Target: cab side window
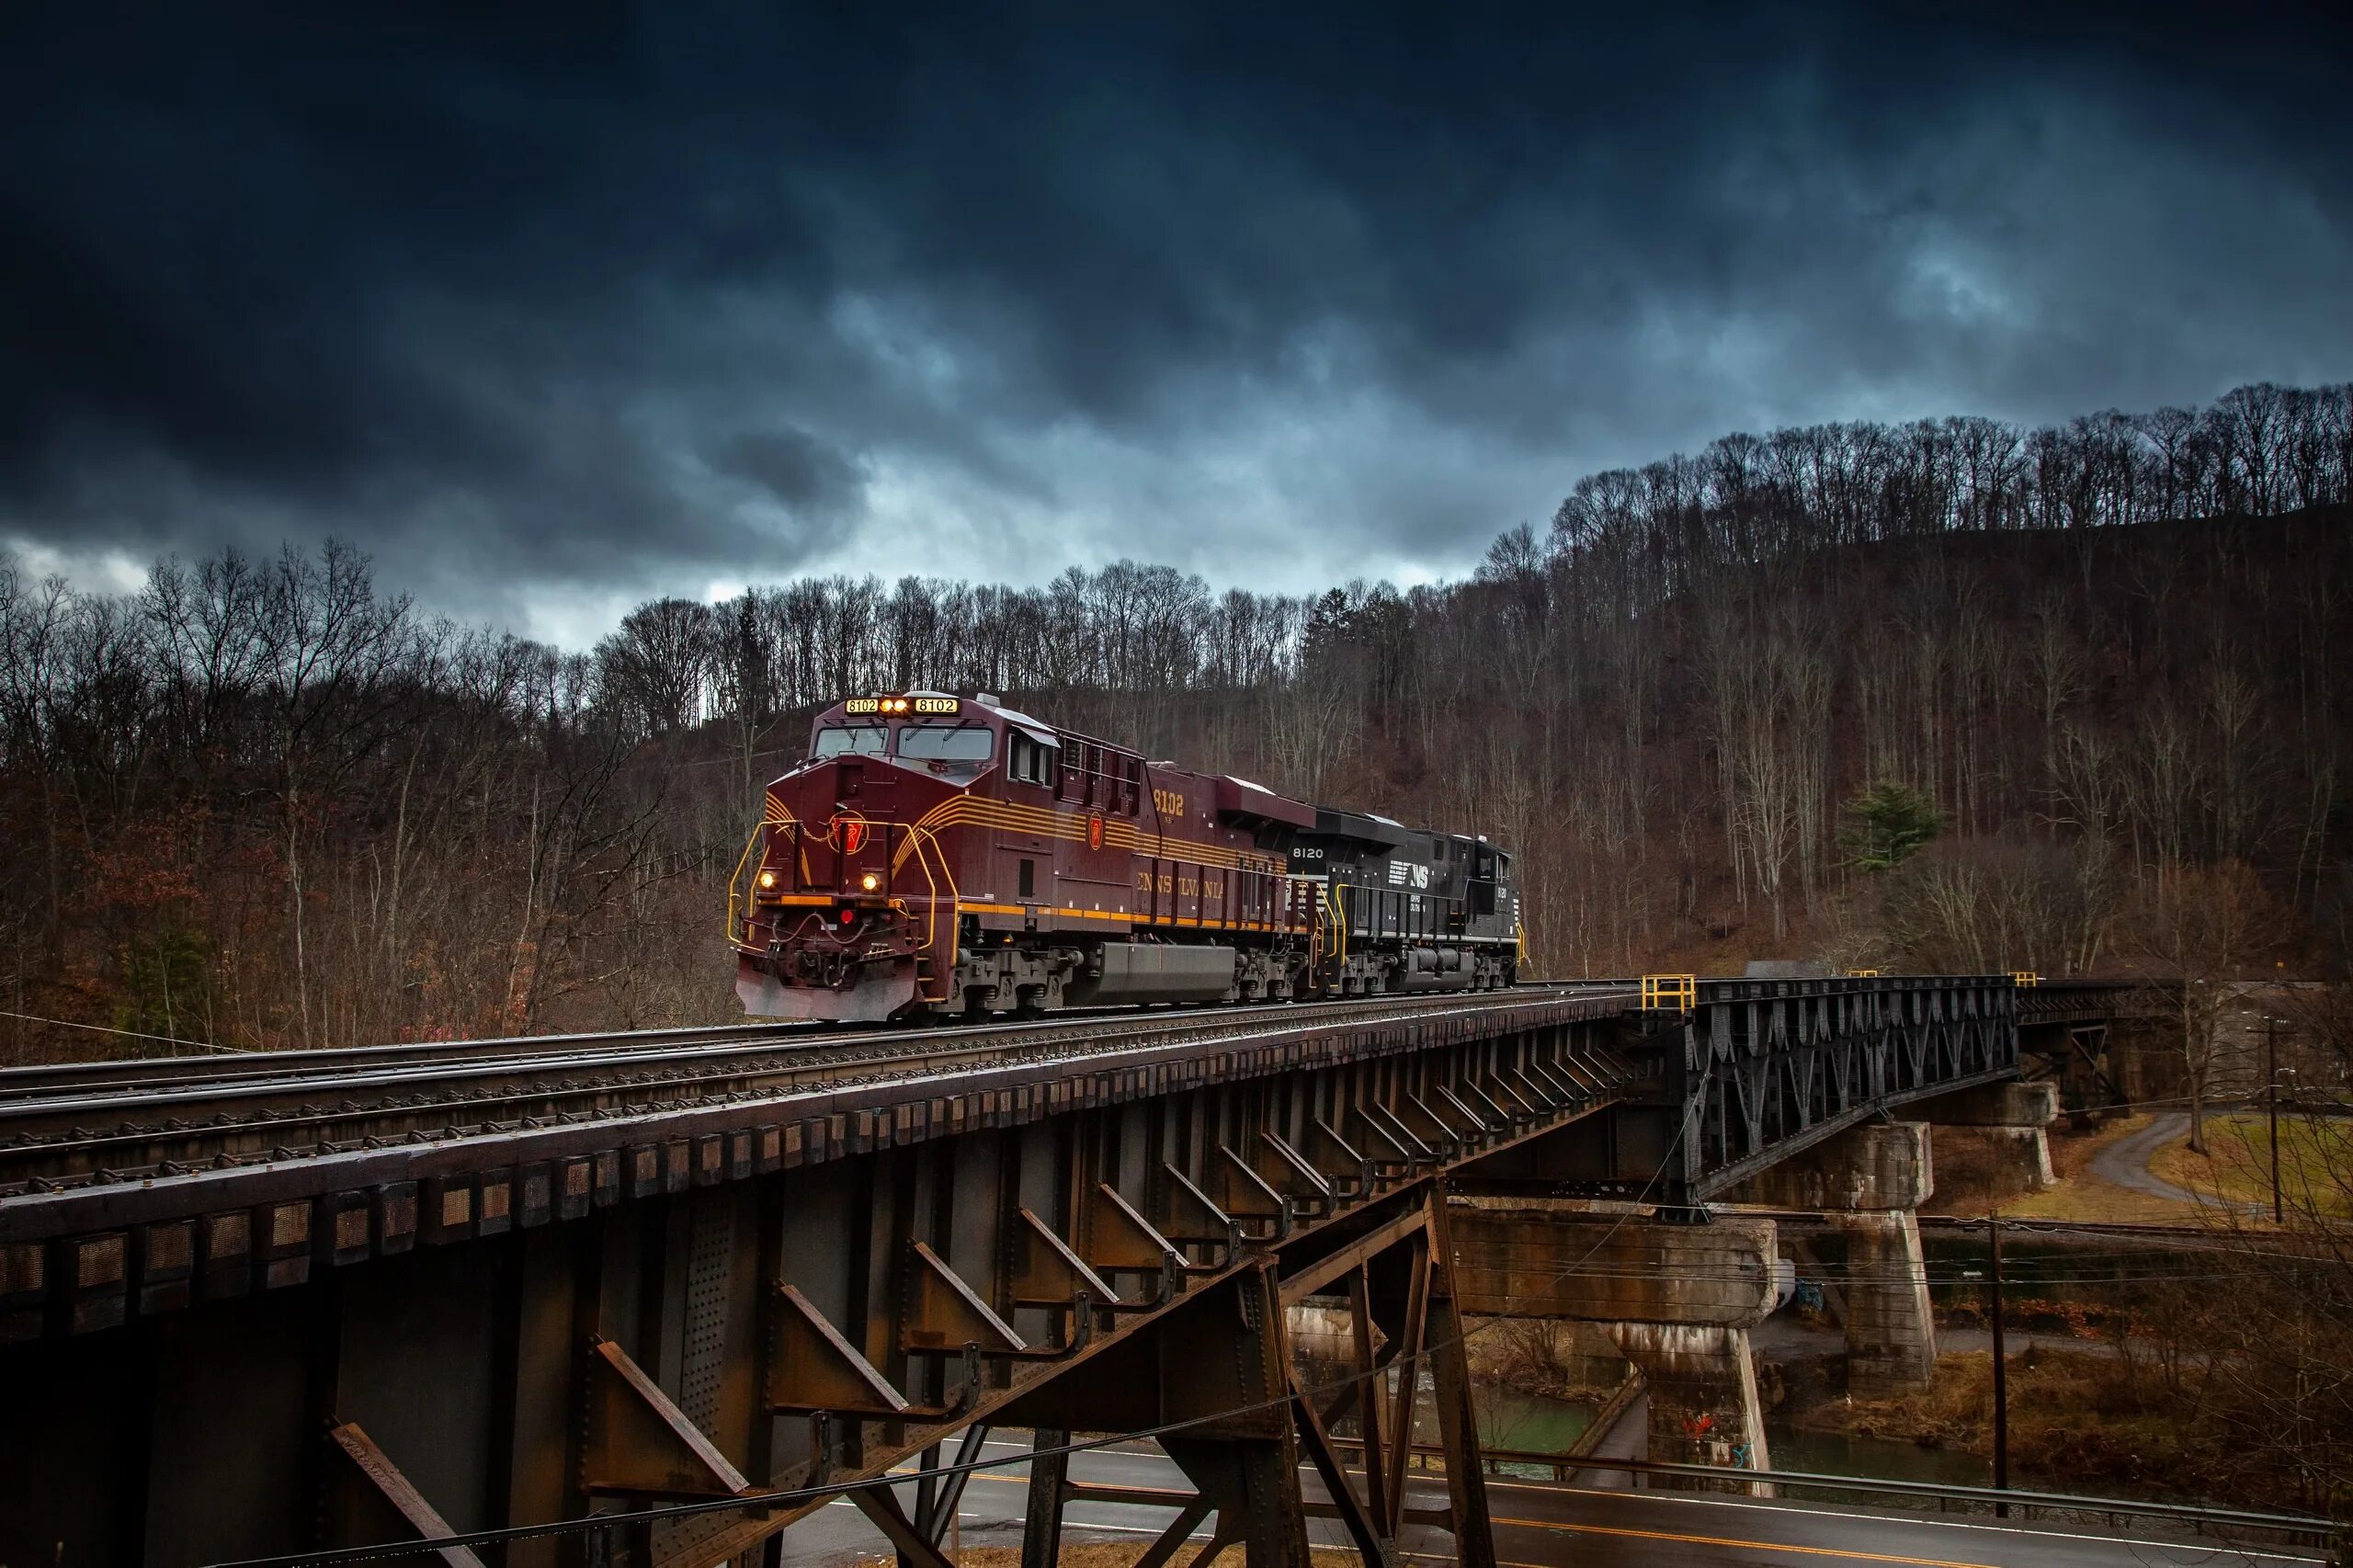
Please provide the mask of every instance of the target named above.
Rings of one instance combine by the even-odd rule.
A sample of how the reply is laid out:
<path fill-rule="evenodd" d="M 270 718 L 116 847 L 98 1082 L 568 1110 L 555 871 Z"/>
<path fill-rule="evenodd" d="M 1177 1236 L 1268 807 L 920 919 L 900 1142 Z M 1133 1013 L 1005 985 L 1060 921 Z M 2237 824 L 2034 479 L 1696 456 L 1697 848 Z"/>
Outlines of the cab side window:
<path fill-rule="evenodd" d="M 1051 779 L 1056 748 L 1041 743 L 1017 730 L 1009 738 L 1007 772 L 1010 778 L 1019 782 L 1045 785 Z"/>

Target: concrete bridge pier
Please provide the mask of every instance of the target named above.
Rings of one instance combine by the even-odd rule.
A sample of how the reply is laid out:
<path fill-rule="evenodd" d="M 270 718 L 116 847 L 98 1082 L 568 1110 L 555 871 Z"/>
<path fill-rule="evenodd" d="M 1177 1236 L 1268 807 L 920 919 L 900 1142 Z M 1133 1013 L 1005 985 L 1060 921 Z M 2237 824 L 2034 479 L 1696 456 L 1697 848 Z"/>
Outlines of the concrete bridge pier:
<path fill-rule="evenodd" d="M 1724 1325 L 1634 1322 L 1611 1324 L 1608 1332 L 1622 1352 L 1642 1372 L 1648 1399 L 1648 1457 L 1654 1460 L 1735 1469 L 1769 1469 L 1771 1463 L 1747 1328 Z"/>
<path fill-rule="evenodd" d="M 1638 1212 L 1608 1213 L 1539 1200 L 1476 1200 L 1449 1213 L 1462 1311 L 1470 1315 L 1575 1319 L 1604 1324 L 1623 1355 L 1643 1372 L 1649 1393 L 1649 1455 L 1653 1460 L 1740 1469 L 1769 1469 L 1769 1457 L 1750 1348 L 1750 1329 L 1774 1308 L 1776 1227 L 1769 1219 L 1728 1216 L 1699 1223 L 1672 1221 Z"/>
<path fill-rule="evenodd" d="M 1927 1285 L 1916 1210 L 1933 1192 L 1932 1149 L 1927 1123 L 1904 1121 L 1863 1123 L 1804 1150 L 1752 1177 L 1725 1195 L 1730 1201 L 1828 1211 L 1846 1239 L 1847 1258 L 1844 1291 L 1850 1397 L 1868 1400 L 1887 1399 L 1927 1386 L 1937 1359 L 1933 1314 Z"/>
<path fill-rule="evenodd" d="M 1905 1210 L 1890 1212 L 1859 1212 L 1838 1215 L 1837 1224 L 1846 1236 L 1847 1256 L 1847 1334 L 1849 1397 L 1860 1400 L 1884 1400 L 1926 1388 L 1933 1377 L 1937 1354 L 1933 1313 L 1927 1285 L 1921 1240 L 1915 1212 Z"/>
<path fill-rule="evenodd" d="M 2052 1079 L 1989 1084 L 1925 1101 L 1918 1108 L 1927 1121 L 1941 1126 L 1980 1131 L 1992 1152 L 1995 1175 L 2004 1185 L 2024 1191 L 2043 1191 L 2056 1181 L 2047 1131 L 2060 1110 L 2060 1085 Z"/>

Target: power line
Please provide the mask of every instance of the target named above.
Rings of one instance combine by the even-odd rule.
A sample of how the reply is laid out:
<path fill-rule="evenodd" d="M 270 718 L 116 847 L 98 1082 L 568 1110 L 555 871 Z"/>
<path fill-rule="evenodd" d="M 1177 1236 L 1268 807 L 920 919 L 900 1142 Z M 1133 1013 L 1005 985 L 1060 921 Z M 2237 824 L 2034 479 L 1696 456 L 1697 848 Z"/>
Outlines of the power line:
<path fill-rule="evenodd" d="M 423 1554 L 452 1547 L 470 1547 L 674 1520 L 713 1513 L 779 1506 L 842 1495 L 892 1483 L 884 1475 L 756 1494 L 699 1503 L 670 1505 L 631 1512 L 600 1515 L 438 1538 L 234 1561 L 214 1568 L 294 1568 L 297 1564 L 354 1562 Z M 935 1481 L 995 1464 L 1024 1465 L 1038 1458 L 1063 1457 L 1179 1432 L 1199 1426 L 1284 1407 L 1295 1397 L 1324 1395 L 1384 1377 L 1392 1369 L 1413 1377 L 1422 1359 L 1516 1319 L 1490 1316 L 1456 1337 L 1433 1343 L 1370 1371 L 1356 1371 L 1299 1391 L 1183 1420 L 1115 1433 L 1042 1449 L 1035 1449 L 935 1467 L 928 1472 Z M 1681 1278 L 1672 1271 L 1615 1271 L 1586 1276 L 1582 1267 L 1628 1221 L 1639 1217 L 1630 1211 L 1618 1214 L 1609 1229 L 1574 1264 L 1552 1276 L 1553 1282 L 1575 1276 L 1605 1278 Z M 2149 1278 L 2181 1278 L 2172 1274 Z"/>
<path fill-rule="evenodd" d="M 778 1507 L 837 1496 L 892 1483 L 887 1475 L 820 1483 L 702 1502 L 673 1505 L 438 1538 L 243 1560 L 217 1568 L 292 1568 L 298 1564 L 354 1562 L 667 1521 L 716 1513 Z M 1296 1397 L 1318 1397 L 1385 1377 L 1392 1369 L 1414 1378 L 1423 1359 L 1518 1319 L 1497 1315 L 1370 1371 L 1357 1371 L 1309 1387 L 1200 1416 L 1005 1456 L 984 1457 L 938 1466 L 926 1472 L 937 1481 L 992 1465 L 1026 1464 L 1039 1458 L 1063 1457 L 1183 1431 L 1190 1427 L 1285 1407 Z M 1631 1220 L 1650 1218 L 1629 1208 L 1608 1216 L 1612 1221 L 1575 1261 L 1554 1273 L 1549 1283 L 1574 1278 L 1631 1281 L 1671 1280 L 1688 1277 L 1674 1269 L 1619 1267 L 1590 1272 L 1585 1267 Z M 2241 1269 L 2069 1277 L 2036 1279 L 2036 1285 L 2211 1281 L 2266 1277 L 2274 1270 Z M 1975 1283 L 1964 1274 L 1932 1274 L 1926 1268 L 1847 1267 L 1836 1277 L 1847 1284 L 1955 1286 Z M 1680 1129 L 1649 1181 L 1655 1184 L 1678 1153 L 1685 1134 Z M 1831 1270 L 1812 1270 L 1802 1278 L 1829 1278 Z M 2149 1256 L 2164 1256 L 2159 1249 L 2143 1249 Z"/>
<path fill-rule="evenodd" d="M 0 1008 L 0 1017 L 7 1017 L 58 1028 L 78 1029 L 198 1049 L 220 1053 L 256 1054 L 248 1049 L 224 1045 L 182 1037 L 161 1035 L 113 1027 L 50 1017 Z"/>
<path fill-rule="evenodd" d="M 229 1561 L 212 1568 L 294 1568 L 301 1564 L 355 1562 L 658 1522 L 750 1508 L 767 1508 L 842 1495 L 891 1483 L 886 1476 L 836 1482 L 697 1503 L 668 1505 L 632 1512 L 583 1517 L 530 1526 L 516 1526 L 418 1540 Z M 1029 1451 L 1013 1460 L 1017 1463 L 1084 1452 L 1287 1406 L 1295 1397 L 1321 1395 L 1383 1377 L 1394 1368 L 1409 1378 L 1416 1377 L 1418 1362 L 1440 1350 L 1467 1344 L 1474 1335 L 1509 1319 L 1490 1318 L 1458 1336 L 1430 1344 L 1370 1371 L 1357 1371 L 1325 1383 L 1199 1416 Z M 1575 1275 L 1634 1214 L 1631 1210 L 1614 1216 L 1612 1224 L 1576 1262 L 1551 1277 L 1554 1282 Z M 1007 1461 L 977 1454 L 972 1460 L 936 1467 L 927 1472 L 936 1480 Z M 1655 1184 L 1680 1148 L 1684 1133 L 1679 1130 L 1649 1181 Z"/>

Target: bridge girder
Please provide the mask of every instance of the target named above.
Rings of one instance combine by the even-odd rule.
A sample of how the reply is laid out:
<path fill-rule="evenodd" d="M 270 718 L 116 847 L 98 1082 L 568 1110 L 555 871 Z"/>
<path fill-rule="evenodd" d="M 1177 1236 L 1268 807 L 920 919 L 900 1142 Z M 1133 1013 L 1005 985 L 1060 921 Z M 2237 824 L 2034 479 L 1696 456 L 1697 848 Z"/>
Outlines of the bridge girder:
<path fill-rule="evenodd" d="M 710 1561 L 752 1553 L 822 1498 L 734 1499 L 839 1483 L 915 1561 L 954 1506 L 901 1514 L 881 1478 L 978 1423 L 1087 1433 L 1196 1423 L 1167 1434 L 1208 1510 L 1248 1542 L 1253 1563 L 1299 1562 L 1298 1463 L 1328 1468 L 1341 1522 L 1375 1556 L 1415 1522 L 1390 1458 L 1341 1474 L 1329 1427 L 1370 1390 L 1384 1455 L 1403 1454 L 1415 1358 L 1429 1359 L 1458 1486 L 1444 1517 L 1464 1562 L 1490 1561 L 1446 1235 L 1446 1188 L 1611 1191 L 1693 1204 L 1754 1163 L 1907 1098 L 2016 1072 L 2018 1034 L 2006 982 L 1708 983 L 1688 1017 L 1635 1015 L 1624 992 L 1426 1004 L 1343 1026 L 1309 1023 L 1017 1056 L 945 1074 L 903 1073 L 516 1125 L 494 1120 L 418 1146 L 356 1147 L 0 1195 L 0 1468 L 36 1506 L 0 1513 L 0 1561 L 51 1555 L 176 1565 L 565 1520 L 665 1503 L 720 1506 L 661 1519 L 508 1542 L 510 1565 Z M 1309 1293 L 1348 1302 L 1365 1351 L 1350 1392 L 1303 1387 L 1291 1372 L 1282 1311 Z M 1050 1531 L 1061 1486 L 1044 1486 L 1036 1528 Z"/>

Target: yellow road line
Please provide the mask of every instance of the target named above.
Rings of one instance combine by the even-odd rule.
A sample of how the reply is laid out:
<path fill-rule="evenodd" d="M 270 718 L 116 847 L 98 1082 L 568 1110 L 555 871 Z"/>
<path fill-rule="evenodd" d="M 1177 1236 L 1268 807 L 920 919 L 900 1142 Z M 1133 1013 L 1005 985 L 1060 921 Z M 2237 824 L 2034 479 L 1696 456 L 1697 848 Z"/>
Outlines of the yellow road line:
<path fill-rule="evenodd" d="M 1998 1564 L 1698 1534 L 1647 1530 L 1631 1528 L 1522 1519 L 1490 1515 L 1493 1525 L 1696 1545 L 1751 1550 L 1898 1565 L 1902 1568 L 1998 1568 Z M 1027 1475 L 981 1471 L 972 1472 L 970 1479 L 1028 1486 Z M 1170 1489 L 1140 1487 L 1112 1483 L 1086 1482 L 1091 1490 L 1158 1494 Z M 902 1466 L 890 1472 L 894 1477 L 917 1477 L 920 1471 Z M 1547 1565 L 1499 1562 L 1499 1568 L 1543 1568 Z M 1138 1506 L 1165 1506 L 1156 1494 Z"/>
<path fill-rule="evenodd" d="M 1779 1551 L 1832 1550 L 1783 1547 L 1770 1543 L 1733 1540 L 1719 1543 L 1726 1546 Z M 1399 1553 L 1402 1558 L 1434 1562 L 1454 1563 L 1460 1561 L 1454 1556 L 1404 1551 Z M 1561 1568 L 1557 1562 L 1529 1562 L 1497 1557 L 1495 1568 Z M 1901 1563 L 1933 1562 L 1937 1561 L 1899 1557 L 1873 1558 L 1870 1554 L 1833 1552 L 1832 1555 L 1862 1557 L 1868 1560 Z M 1711 1543 L 1713 1538 L 1693 1536 L 1662 1535 L 1655 1539 L 1678 1542 Z M 1949 1568 L 1999 1568 L 1994 1564 L 1960 1563 Z M 1558 1530 L 1581 1528 L 1585 1527 L 1548 1526 L 1542 1528 Z M 1611 1532 L 1638 1534 L 1642 1532 Z"/>
<path fill-rule="evenodd" d="M 1433 1562 L 1452 1563 L 1460 1562 L 1458 1557 L 1402 1550 L 1399 1554 L 1402 1558 Z M 1498 1557 L 1495 1560 L 1497 1568 L 1560 1568 L 1560 1564 L 1529 1562 Z M 1662 1536 L 1662 1540 L 1679 1541 L 1704 1541 L 1710 1538 L 1672 1536 Z M 1762 1542 L 1734 1541 L 1726 1544 L 1737 1546 L 1759 1546 L 1773 1550 L 1782 1550 Z M 1961 1568 L 1996 1568 L 1989 1564 L 1963 1564 Z M 1899 1559 L 1887 1560 L 1899 1562 L 1915 1562 L 1921 1560 Z M 1567 1529 L 1574 1527 L 1553 1526 L 1545 1528 L 1556 1529 Z M 1201 1539 L 1208 1539 L 1207 1531 L 1201 1533 Z"/>

